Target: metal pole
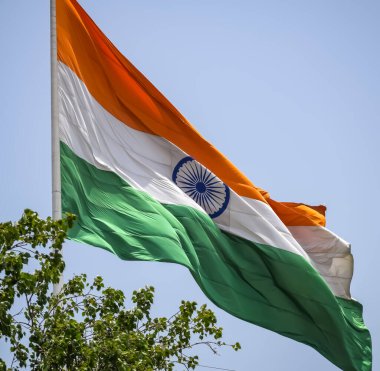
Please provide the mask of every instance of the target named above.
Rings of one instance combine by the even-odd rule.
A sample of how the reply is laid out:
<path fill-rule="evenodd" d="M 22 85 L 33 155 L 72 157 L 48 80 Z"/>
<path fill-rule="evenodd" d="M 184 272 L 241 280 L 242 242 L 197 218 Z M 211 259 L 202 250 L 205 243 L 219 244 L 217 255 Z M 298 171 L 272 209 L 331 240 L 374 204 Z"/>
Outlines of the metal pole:
<path fill-rule="evenodd" d="M 59 139 L 58 108 L 58 101 L 57 62 L 57 42 L 56 19 L 56 0 L 50 0 L 50 35 L 51 57 L 51 128 L 52 150 L 52 215 L 54 220 L 61 219 L 62 215 L 61 202 L 61 188 L 60 165 L 60 146 Z M 63 281 L 63 276 L 61 275 L 59 283 L 53 285 L 53 294 L 55 295 L 59 293 L 62 287 Z"/>

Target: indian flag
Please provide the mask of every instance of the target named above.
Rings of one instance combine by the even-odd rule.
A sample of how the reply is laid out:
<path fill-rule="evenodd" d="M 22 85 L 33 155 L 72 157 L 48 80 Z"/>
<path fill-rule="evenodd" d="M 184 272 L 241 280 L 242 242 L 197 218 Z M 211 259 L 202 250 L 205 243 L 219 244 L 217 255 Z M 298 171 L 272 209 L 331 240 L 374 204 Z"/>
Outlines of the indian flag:
<path fill-rule="evenodd" d="M 63 211 L 74 212 L 79 219 L 69 235 L 71 239 L 106 249 L 122 259 L 171 262 L 187 267 L 203 292 L 218 306 L 235 316 L 311 346 L 343 370 L 371 370 L 371 336 L 362 321 L 362 306 L 350 297 L 350 289 L 353 267 L 350 245 L 325 227 L 325 207 L 273 201 L 267 192 L 257 187 L 195 129 L 157 89 L 116 49 L 75 0 L 57 0 L 57 24 L 59 121 L 62 197 Z"/>

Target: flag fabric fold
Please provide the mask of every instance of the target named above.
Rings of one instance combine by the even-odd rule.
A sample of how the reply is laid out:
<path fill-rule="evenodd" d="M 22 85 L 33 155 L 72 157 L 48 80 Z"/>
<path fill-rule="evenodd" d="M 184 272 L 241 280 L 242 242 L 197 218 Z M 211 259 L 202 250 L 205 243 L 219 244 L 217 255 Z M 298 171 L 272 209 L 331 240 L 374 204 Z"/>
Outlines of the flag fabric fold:
<path fill-rule="evenodd" d="M 235 316 L 311 346 L 343 370 L 371 370 L 371 337 L 363 322 L 361 305 L 351 298 L 350 289 L 353 267 L 350 245 L 325 227 L 325 207 L 274 201 L 267 192 L 257 187 L 210 143 L 206 141 L 178 111 L 115 47 L 105 36 L 75 0 L 57 0 L 57 42 L 62 199 L 63 210 L 78 214 L 78 221 L 68 235 L 71 239 L 103 248 L 126 260 L 159 261 L 177 263 L 187 267 L 204 293 L 217 305 Z"/>

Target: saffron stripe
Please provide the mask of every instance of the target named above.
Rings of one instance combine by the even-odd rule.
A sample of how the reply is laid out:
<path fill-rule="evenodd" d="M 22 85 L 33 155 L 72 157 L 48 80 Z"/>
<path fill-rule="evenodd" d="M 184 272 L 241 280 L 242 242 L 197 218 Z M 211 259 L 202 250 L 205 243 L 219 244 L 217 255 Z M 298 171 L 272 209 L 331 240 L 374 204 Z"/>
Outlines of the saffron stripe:
<path fill-rule="evenodd" d="M 132 128 L 164 138 L 172 143 L 208 168 L 239 195 L 269 203 L 283 222 L 287 225 L 295 226 L 306 225 L 325 225 L 325 218 L 323 212 L 323 207 L 310 207 L 304 204 L 282 203 L 270 199 L 268 193 L 257 187 L 221 153 L 211 144 L 204 139 L 177 109 L 123 56 L 94 23 L 76 1 L 68 0 L 57 0 L 57 37 L 58 59 L 69 67 L 85 84 L 93 97 L 109 112 L 120 121 Z"/>

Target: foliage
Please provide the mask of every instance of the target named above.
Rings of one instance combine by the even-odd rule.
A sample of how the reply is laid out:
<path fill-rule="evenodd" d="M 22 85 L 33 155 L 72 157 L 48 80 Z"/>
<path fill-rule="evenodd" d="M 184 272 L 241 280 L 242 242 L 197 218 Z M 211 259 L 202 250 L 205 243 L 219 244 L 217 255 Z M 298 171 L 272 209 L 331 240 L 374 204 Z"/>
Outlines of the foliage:
<path fill-rule="evenodd" d="M 102 277 L 96 277 L 90 284 L 85 274 L 75 276 L 64 285 L 58 295 L 51 295 L 52 284 L 57 283 L 64 268 L 61 252 L 68 228 L 73 225 L 74 215 L 68 215 L 62 220 L 40 219 L 37 213 L 26 209 L 21 219 L 16 223 L 9 222 L 0 224 L 0 338 L 10 343 L 10 349 L 13 355 L 11 369 L 27 367 L 34 370 L 172 370 L 176 364 L 186 369 L 194 369 L 198 364 L 198 356 L 188 352 L 197 346 L 206 345 L 215 353 L 219 347 L 228 345 L 222 341 L 222 328 L 218 327 L 215 314 L 204 305 L 198 307 L 195 302 L 182 301 L 177 313 L 169 318 L 155 318 L 150 315 L 154 297 L 154 287 L 148 287 L 132 292 L 133 307 L 128 309 L 125 305 L 126 298 L 122 291 L 104 286 Z M 4 361 L 0 359 L 0 369 L 7 369 Z M 237 343 L 230 346 L 237 351 L 241 346 Z M 33 272 L 29 272 L 31 265 L 35 268 Z"/>

